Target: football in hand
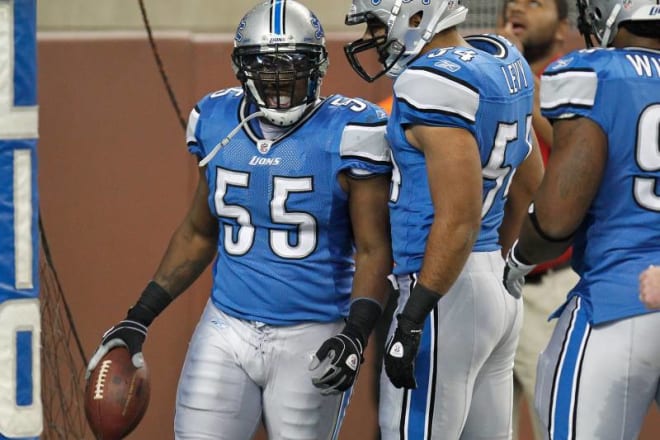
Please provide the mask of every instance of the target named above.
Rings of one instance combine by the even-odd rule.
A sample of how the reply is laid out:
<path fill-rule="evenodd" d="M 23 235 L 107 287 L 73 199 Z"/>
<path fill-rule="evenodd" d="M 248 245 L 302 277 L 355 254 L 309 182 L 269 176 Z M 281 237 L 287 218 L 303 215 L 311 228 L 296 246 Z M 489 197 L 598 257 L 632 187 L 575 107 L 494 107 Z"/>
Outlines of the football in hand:
<path fill-rule="evenodd" d="M 117 347 L 109 351 L 99 362 L 87 381 L 84 400 L 86 417 L 93 432 L 98 440 L 120 440 L 127 436 L 138 424 L 144 416 L 149 402 L 150 390 L 150 385 L 146 363 L 142 368 L 135 368 L 131 361 L 130 355 L 126 347 Z"/>

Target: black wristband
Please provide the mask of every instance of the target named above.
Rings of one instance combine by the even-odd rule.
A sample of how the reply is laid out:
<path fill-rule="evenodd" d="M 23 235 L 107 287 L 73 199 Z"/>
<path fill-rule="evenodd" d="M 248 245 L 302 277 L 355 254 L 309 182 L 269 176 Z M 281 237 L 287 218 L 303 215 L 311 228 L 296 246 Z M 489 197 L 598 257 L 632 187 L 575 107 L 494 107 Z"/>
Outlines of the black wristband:
<path fill-rule="evenodd" d="M 424 286 L 417 281 L 414 286 L 406 303 L 401 314 L 407 319 L 416 324 L 422 324 L 428 315 L 435 306 L 442 295 Z"/>
<path fill-rule="evenodd" d="M 511 255 L 515 263 L 521 263 L 525 265 L 534 265 L 534 263 L 532 263 L 525 257 L 521 254 L 519 248 L 517 239 L 516 241 L 511 249 Z"/>
<path fill-rule="evenodd" d="M 376 301 L 369 298 L 356 298 L 351 304 L 348 317 L 346 321 L 346 326 L 342 332 L 348 335 L 357 336 L 362 344 L 362 348 L 365 349 L 369 336 L 374 328 L 382 312 L 382 306 Z"/>
<path fill-rule="evenodd" d="M 126 319 L 138 322 L 148 327 L 159 314 L 171 303 L 173 299 L 167 291 L 154 281 L 150 281 L 142 293 L 139 299 L 135 305 L 129 309 Z"/>

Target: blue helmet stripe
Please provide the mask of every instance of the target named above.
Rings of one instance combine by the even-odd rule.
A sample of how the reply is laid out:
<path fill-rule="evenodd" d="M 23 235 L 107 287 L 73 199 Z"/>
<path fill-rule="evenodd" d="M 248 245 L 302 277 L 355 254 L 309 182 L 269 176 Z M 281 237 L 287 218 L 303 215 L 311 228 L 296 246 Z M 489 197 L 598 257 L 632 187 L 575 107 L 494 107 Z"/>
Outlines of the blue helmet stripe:
<path fill-rule="evenodd" d="M 282 35 L 285 33 L 284 26 L 284 22 L 285 0 L 273 0 L 272 4 L 271 13 L 271 27 L 272 33 L 278 35 Z"/>

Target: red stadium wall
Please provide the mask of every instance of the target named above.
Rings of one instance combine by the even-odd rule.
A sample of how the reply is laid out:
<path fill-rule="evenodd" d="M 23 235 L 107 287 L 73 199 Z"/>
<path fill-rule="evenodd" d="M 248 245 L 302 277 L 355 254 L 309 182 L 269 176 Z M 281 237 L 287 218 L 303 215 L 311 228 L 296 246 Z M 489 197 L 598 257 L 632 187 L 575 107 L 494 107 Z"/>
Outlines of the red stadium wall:
<path fill-rule="evenodd" d="M 39 40 L 39 99 L 41 104 L 39 153 L 41 213 L 57 269 L 87 356 L 93 352 L 103 331 L 122 317 L 155 270 L 170 235 L 188 208 L 197 178 L 196 163 L 186 150 L 183 132 L 164 88 L 147 41 L 142 35 L 122 36 L 118 34 L 103 37 L 41 34 Z M 172 426 L 176 385 L 189 338 L 208 296 L 210 279 L 208 271 L 152 325 L 144 350 L 152 381 L 151 403 L 145 419 L 129 439 L 173 439 Z M 184 34 L 158 40 L 166 70 L 185 118 L 196 101 L 208 92 L 236 84 L 230 65 L 230 42 L 199 38 L 192 39 Z M 345 440 L 375 438 L 377 416 L 372 395 L 372 355 L 368 354 L 340 437 Z M 368 86 L 352 72 L 342 53 L 343 40 L 329 43 L 331 64 L 323 91 L 363 97 L 376 101 L 388 95 L 390 84 L 386 78 Z M 660 418 L 656 414 L 647 421 L 643 440 L 660 439 Z"/>

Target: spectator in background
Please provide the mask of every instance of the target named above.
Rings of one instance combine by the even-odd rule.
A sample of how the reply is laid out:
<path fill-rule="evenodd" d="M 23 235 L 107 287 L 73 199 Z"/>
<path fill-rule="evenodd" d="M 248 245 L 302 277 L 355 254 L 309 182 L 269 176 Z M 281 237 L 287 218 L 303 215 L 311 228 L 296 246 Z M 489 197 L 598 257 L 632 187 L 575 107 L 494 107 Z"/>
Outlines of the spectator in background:
<path fill-rule="evenodd" d="M 644 270 L 640 276 L 640 298 L 645 305 L 649 308 L 660 308 L 660 267 L 656 266 L 651 266 L 645 270 Z"/>
<path fill-rule="evenodd" d="M 550 339 L 554 325 L 548 321 L 549 315 L 564 302 L 566 294 L 578 282 L 578 276 L 570 267 L 571 248 L 557 259 L 540 265 L 526 277 L 526 281 L 523 291 L 524 318 L 514 365 L 514 439 L 518 437 L 519 416 L 523 394 L 529 404 L 530 412 L 535 438 L 541 440 L 543 436 L 538 416 L 533 410 L 532 405 L 534 394 L 538 356 Z M 552 147 L 552 128 L 548 120 L 541 115 L 539 101 L 539 76 L 550 63 L 564 54 L 565 41 L 569 30 L 568 9 L 568 0 L 506 0 L 503 4 L 498 33 L 506 37 L 521 50 L 535 75 L 536 89 L 533 114 L 533 126 L 537 136 L 544 162 L 546 164 Z M 502 243 L 504 251 L 513 243 Z"/>

